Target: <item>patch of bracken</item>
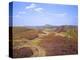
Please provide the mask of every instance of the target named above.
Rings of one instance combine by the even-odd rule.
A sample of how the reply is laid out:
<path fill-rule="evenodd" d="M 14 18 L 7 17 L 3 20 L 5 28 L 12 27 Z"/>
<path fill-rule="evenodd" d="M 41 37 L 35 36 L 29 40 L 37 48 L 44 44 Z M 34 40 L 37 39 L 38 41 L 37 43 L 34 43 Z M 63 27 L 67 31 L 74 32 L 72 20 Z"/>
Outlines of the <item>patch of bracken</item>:
<path fill-rule="evenodd" d="M 14 49 L 13 50 L 13 56 L 14 58 L 18 58 L 31 57 L 33 55 L 33 51 L 28 47 L 22 47 L 24 48 Z"/>

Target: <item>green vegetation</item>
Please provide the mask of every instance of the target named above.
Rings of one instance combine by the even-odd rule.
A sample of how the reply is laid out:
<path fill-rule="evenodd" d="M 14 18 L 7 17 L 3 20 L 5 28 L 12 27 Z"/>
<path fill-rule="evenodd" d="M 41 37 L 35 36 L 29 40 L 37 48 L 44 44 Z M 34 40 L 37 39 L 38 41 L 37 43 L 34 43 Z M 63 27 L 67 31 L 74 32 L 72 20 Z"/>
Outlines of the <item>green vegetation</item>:
<path fill-rule="evenodd" d="M 78 34 L 76 30 L 77 29 L 71 28 L 73 29 L 68 29 L 66 32 L 66 36 L 69 37 L 74 38 L 72 39 L 77 40 Z"/>

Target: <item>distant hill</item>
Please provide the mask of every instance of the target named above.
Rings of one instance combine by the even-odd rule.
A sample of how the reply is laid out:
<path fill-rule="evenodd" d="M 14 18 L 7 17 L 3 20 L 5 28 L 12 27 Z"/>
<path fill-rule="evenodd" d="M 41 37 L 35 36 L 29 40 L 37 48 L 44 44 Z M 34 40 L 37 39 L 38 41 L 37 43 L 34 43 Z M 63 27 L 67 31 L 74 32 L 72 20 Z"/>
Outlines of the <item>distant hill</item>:
<path fill-rule="evenodd" d="M 27 26 L 27 28 L 35 28 L 40 29 L 51 28 L 49 29 L 54 28 L 67 28 L 65 29 L 72 28 L 79 28 L 77 26 L 71 25 L 67 25 L 55 26 L 47 24 L 43 26 Z"/>
<path fill-rule="evenodd" d="M 14 28 L 18 27 L 17 28 L 17 29 L 21 28 L 19 29 L 23 28 L 28 29 L 47 29 L 45 28 L 50 29 L 55 29 L 60 30 L 58 29 L 63 29 L 76 28 L 77 30 L 78 26 L 72 25 L 67 25 L 55 26 L 47 24 L 46 24 L 42 26 L 15 26 Z"/>

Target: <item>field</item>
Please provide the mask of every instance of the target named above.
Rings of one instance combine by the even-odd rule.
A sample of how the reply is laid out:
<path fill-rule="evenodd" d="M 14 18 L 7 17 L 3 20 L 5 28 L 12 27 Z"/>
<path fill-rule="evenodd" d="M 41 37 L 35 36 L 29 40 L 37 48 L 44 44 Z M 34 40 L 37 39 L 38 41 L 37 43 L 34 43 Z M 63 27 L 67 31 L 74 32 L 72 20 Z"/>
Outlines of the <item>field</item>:
<path fill-rule="evenodd" d="M 18 27 L 13 27 L 12 32 L 13 39 L 8 40 L 10 41 L 11 44 L 12 42 L 12 46 L 9 47 L 13 49 L 13 57 L 16 58 L 28 57 L 32 57 L 47 56 L 51 56 L 60 55 L 64 55 L 77 54 L 78 52 L 78 45 L 77 47 L 78 41 L 78 31 L 77 26 L 65 26 L 67 25 L 59 26 L 53 26 L 48 25 L 44 26 L 37 26 L 31 27 L 33 26 L 22 27 L 16 26 Z M 11 39 L 11 36 L 10 37 Z"/>

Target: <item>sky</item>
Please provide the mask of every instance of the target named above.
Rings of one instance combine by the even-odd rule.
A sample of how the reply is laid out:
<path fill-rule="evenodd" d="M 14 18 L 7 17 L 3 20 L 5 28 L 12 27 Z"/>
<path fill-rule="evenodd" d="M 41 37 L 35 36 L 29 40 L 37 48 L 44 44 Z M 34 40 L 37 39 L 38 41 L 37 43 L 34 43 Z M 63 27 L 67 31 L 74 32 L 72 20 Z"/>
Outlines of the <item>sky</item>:
<path fill-rule="evenodd" d="M 66 5 L 52 4 L 42 3 L 38 3 L 24 2 L 13 2 L 13 17 L 12 15 L 13 19 L 13 26 L 42 26 L 47 24 L 55 26 L 66 25 L 78 25 L 78 9 L 77 5 Z"/>

